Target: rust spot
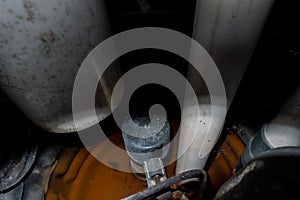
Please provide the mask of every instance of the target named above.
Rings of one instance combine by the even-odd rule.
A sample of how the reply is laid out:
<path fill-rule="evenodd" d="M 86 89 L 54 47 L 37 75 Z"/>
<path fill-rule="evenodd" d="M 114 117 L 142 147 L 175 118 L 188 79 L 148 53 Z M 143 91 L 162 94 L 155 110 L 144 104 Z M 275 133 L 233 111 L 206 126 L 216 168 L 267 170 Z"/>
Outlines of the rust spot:
<path fill-rule="evenodd" d="M 245 147 L 243 143 L 240 139 L 235 133 L 230 131 L 226 137 L 225 140 L 220 147 L 217 152 L 217 154 L 208 170 L 208 173 L 210 177 L 212 189 L 213 191 L 217 191 L 222 184 L 229 179 L 232 175 L 233 171 L 237 164 L 239 159 L 243 152 Z"/>
<path fill-rule="evenodd" d="M 27 14 L 27 18 L 25 18 L 29 21 L 32 21 L 33 23 L 34 18 L 34 14 L 33 9 L 34 7 L 31 1 L 27 0 L 25 0 L 24 3 L 24 8 Z"/>
<path fill-rule="evenodd" d="M 53 43 L 54 43 L 58 40 L 58 36 L 51 31 L 50 32 L 41 34 L 40 37 L 41 42 L 42 40 L 41 50 L 42 54 L 48 57 L 50 57 L 51 52 L 53 48 Z"/>
<path fill-rule="evenodd" d="M 103 199 L 107 200 L 120 199 L 140 191 L 146 188 L 146 182 L 139 179 L 133 174 L 115 170 L 103 164 L 90 154 L 86 149 L 81 147 L 82 148 L 67 148 L 61 153 L 55 168 L 51 176 L 48 190 L 45 196 L 45 200 L 60 199 L 70 199 L 74 200 L 89 199 Z M 94 152 L 103 156 L 109 160 L 115 152 L 110 149 L 107 149 L 107 141 L 104 140 L 95 147 Z M 108 139 L 120 148 L 125 149 L 123 139 L 119 130 L 114 130 Z M 129 165 L 129 158 L 120 156 L 117 155 L 117 159 L 124 161 L 118 164 L 113 161 L 109 163 L 112 166 L 119 167 L 121 168 L 120 164 Z M 166 167 L 167 174 L 171 177 L 175 174 L 175 162 Z M 178 128 L 178 124 L 173 123 L 171 127 Z M 113 186 L 119 186 L 117 187 L 111 187 Z"/>

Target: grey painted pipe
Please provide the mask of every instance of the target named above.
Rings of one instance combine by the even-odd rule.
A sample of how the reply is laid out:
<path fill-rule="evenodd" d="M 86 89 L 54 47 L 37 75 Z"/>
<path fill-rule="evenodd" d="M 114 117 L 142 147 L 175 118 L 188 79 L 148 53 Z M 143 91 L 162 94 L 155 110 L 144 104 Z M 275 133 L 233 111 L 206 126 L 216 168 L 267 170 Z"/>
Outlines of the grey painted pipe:
<path fill-rule="evenodd" d="M 280 111 L 268 125 L 266 125 L 264 131 L 262 131 L 262 137 L 264 141 L 271 148 L 285 147 L 296 146 L 300 146 L 300 85 L 298 87 L 292 96 L 288 100 L 285 104 Z"/>
<path fill-rule="evenodd" d="M 53 0 L 49 1 L 43 0 L 0 0 L 0 84 L 2 89 L 29 118 L 37 125 L 46 130 L 53 132 L 68 132 L 75 131 L 72 114 L 72 92 L 73 84 L 78 69 L 81 63 L 88 53 L 92 49 L 109 35 L 109 25 L 103 0 Z M 107 103 L 105 95 L 109 89 L 105 85 L 100 90 L 100 107 L 107 108 Z M 105 117 L 110 112 L 104 108 L 101 117 Z M 111 80 L 110 74 L 107 80 Z"/>
<path fill-rule="evenodd" d="M 218 67 L 223 79 L 227 95 L 227 105 L 230 106 L 241 79 L 249 61 L 265 22 L 274 0 L 198 0 L 197 3 L 194 28 L 194 38 L 206 49 L 213 59 Z M 190 72 L 189 77 L 190 81 L 199 87 L 197 92 L 202 110 L 200 118 L 196 120 L 188 117 L 183 119 L 183 124 L 188 124 L 188 127 L 197 127 L 191 122 L 207 121 L 212 120 L 213 124 L 208 133 L 206 131 L 208 123 L 203 124 L 203 128 L 198 129 L 198 134 L 181 158 L 177 162 L 176 174 L 193 169 L 199 169 L 203 168 L 211 150 L 216 142 L 223 127 L 224 120 L 220 119 L 219 115 L 213 116 L 210 115 L 210 101 L 207 92 L 203 87 L 203 82 L 194 74 Z M 192 138 L 188 131 L 183 130 L 180 134 L 179 151 L 180 156 L 183 150 L 187 148 L 186 146 Z M 207 133 L 209 136 L 210 140 L 205 140 Z M 190 113 L 185 116 L 193 116 L 193 113 Z M 193 108 L 190 108 L 191 112 L 193 112 Z M 219 111 L 224 113 L 224 110 Z"/>
<path fill-rule="evenodd" d="M 287 101 L 276 116 L 272 120 L 270 123 L 264 125 L 261 129 L 249 142 L 246 147 L 241 159 L 243 165 L 245 165 L 255 158 L 262 154 L 264 152 L 273 149 L 283 147 L 299 147 L 300 145 L 300 86 L 298 86 L 294 93 Z"/>

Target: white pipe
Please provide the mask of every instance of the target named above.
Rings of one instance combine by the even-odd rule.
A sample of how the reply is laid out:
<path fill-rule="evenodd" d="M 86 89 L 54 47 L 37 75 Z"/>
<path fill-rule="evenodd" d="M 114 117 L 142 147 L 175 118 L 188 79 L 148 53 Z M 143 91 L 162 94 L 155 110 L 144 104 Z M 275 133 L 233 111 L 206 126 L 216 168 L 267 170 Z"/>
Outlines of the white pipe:
<path fill-rule="evenodd" d="M 300 85 L 298 87 L 292 96 L 288 100 L 285 104 L 280 111 L 268 125 L 266 125 L 265 131 L 262 132 L 262 136 L 264 140 L 270 148 L 286 147 L 295 146 L 300 146 Z"/>
<path fill-rule="evenodd" d="M 198 0 L 196 9 L 194 29 L 194 37 L 209 53 L 215 62 L 222 76 L 226 90 L 228 108 L 231 103 L 258 39 L 274 0 Z M 195 119 L 193 114 L 195 111 L 193 107 L 187 108 L 185 112 L 185 116 L 182 120 L 183 125 L 181 130 L 178 154 L 181 155 L 183 150 L 187 148 L 187 144 L 190 144 L 191 137 L 189 129 L 195 129 L 195 123 L 200 121 L 205 122 L 212 120 L 213 125 L 208 134 L 207 129 L 207 123 L 199 129 L 196 137 L 186 152 L 178 159 L 176 171 L 177 174 L 193 169 L 200 169 L 204 167 L 210 152 L 216 142 L 223 127 L 224 120 L 219 115 L 211 116 L 210 112 L 211 108 L 207 91 L 201 87 L 203 83 L 195 74 L 191 73 L 188 76 L 190 81 L 195 85 L 200 86 L 196 90 L 200 102 L 201 114 Z M 224 108 L 216 108 L 222 113 Z M 206 138 L 210 138 L 208 141 Z"/>

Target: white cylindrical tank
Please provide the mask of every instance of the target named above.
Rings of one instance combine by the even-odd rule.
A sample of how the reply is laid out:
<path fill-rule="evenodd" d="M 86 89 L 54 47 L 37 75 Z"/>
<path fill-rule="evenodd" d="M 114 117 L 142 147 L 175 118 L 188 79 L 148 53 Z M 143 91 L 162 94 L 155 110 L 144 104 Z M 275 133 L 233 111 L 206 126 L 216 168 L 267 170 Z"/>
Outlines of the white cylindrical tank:
<path fill-rule="evenodd" d="M 54 132 L 71 132 L 75 130 L 72 113 L 72 90 L 76 74 L 83 60 L 92 49 L 102 41 L 109 36 L 110 32 L 106 10 L 103 0 L 53 0 L 49 1 L 43 0 L 0 0 L 0 82 L 1 88 L 28 117 L 36 124 L 47 131 Z M 107 85 L 100 90 L 101 106 L 106 107 L 105 90 L 109 90 Z M 102 116 L 109 114 L 107 110 Z M 106 77 L 108 81 L 112 77 Z"/>

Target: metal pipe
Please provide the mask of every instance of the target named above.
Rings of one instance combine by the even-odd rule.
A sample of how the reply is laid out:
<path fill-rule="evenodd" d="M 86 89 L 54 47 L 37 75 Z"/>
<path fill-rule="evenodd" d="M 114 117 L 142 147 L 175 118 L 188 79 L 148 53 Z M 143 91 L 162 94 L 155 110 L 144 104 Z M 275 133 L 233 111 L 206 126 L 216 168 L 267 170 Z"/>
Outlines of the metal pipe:
<path fill-rule="evenodd" d="M 298 87 L 292 96 L 288 100 L 277 115 L 274 118 L 266 127 L 265 131 L 262 132 L 262 137 L 269 147 L 274 148 L 290 146 L 300 146 L 300 85 Z"/>
<path fill-rule="evenodd" d="M 268 150 L 283 147 L 300 147 L 300 87 L 299 85 L 293 94 L 287 101 L 280 111 L 273 119 L 269 124 L 265 124 L 261 129 L 249 142 L 243 153 L 241 160 L 243 165 L 245 165 L 255 158 L 262 154 L 264 152 Z"/>
<path fill-rule="evenodd" d="M 71 132 L 75 130 L 72 113 L 72 91 L 73 85 L 77 71 L 81 63 L 88 53 L 99 43 L 109 36 L 109 26 L 104 3 L 104 0 L 62 0 L 40 1 L 34 0 L 12 1 L 0 0 L 0 87 L 26 115 L 36 124 L 47 131 L 56 132 Z M 110 90 L 107 84 L 101 84 L 100 99 L 96 102 L 102 102 L 101 106 L 105 107 L 108 104 L 105 96 L 106 90 Z M 103 117 L 110 113 L 107 112 L 102 113 Z M 106 78 L 111 81 L 111 76 Z"/>
<path fill-rule="evenodd" d="M 227 95 L 227 106 L 229 107 L 231 103 L 258 39 L 274 0 L 198 0 L 196 9 L 194 29 L 194 37 L 209 53 L 218 67 L 223 79 Z M 200 104 L 200 108 L 202 108 L 201 116 L 197 120 L 187 117 L 182 120 L 190 127 L 196 128 L 196 124 L 191 124 L 192 122 L 207 121 L 212 120 L 213 126 L 206 134 L 207 122 L 198 130 L 198 134 L 189 148 L 177 162 L 177 166 L 176 173 L 178 174 L 184 171 L 203 168 L 211 150 L 216 142 L 223 127 L 224 121 L 219 115 L 211 116 L 210 109 L 211 111 L 210 98 L 203 82 L 191 69 L 188 77 L 191 83 L 197 86 L 196 90 Z M 179 153 L 181 155 L 181 151 L 187 148 L 185 144 L 190 144 L 191 137 L 188 131 L 183 131 L 180 136 Z M 186 111 L 192 113 L 185 115 L 193 117 L 193 108 L 192 107 Z M 225 108 L 218 108 L 223 113 Z M 210 140 L 205 140 L 208 133 Z"/>
<path fill-rule="evenodd" d="M 167 192 L 171 185 L 180 183 L 181 182 L 190 179 L 198 178 L 201 185 L 199 189 L 202 193 L 205 188 L 206 188 L 207 184 L 207 175 L 205 171 L 201 170 L 194 170 L 186 172 L 185 172 L 179 175 L 174 176 L 156 185 L 146 189 L 138 193 L 132 195 L 121 200 L 139 200 L 150 199 L 158 196 L 165 192 Z"/>

